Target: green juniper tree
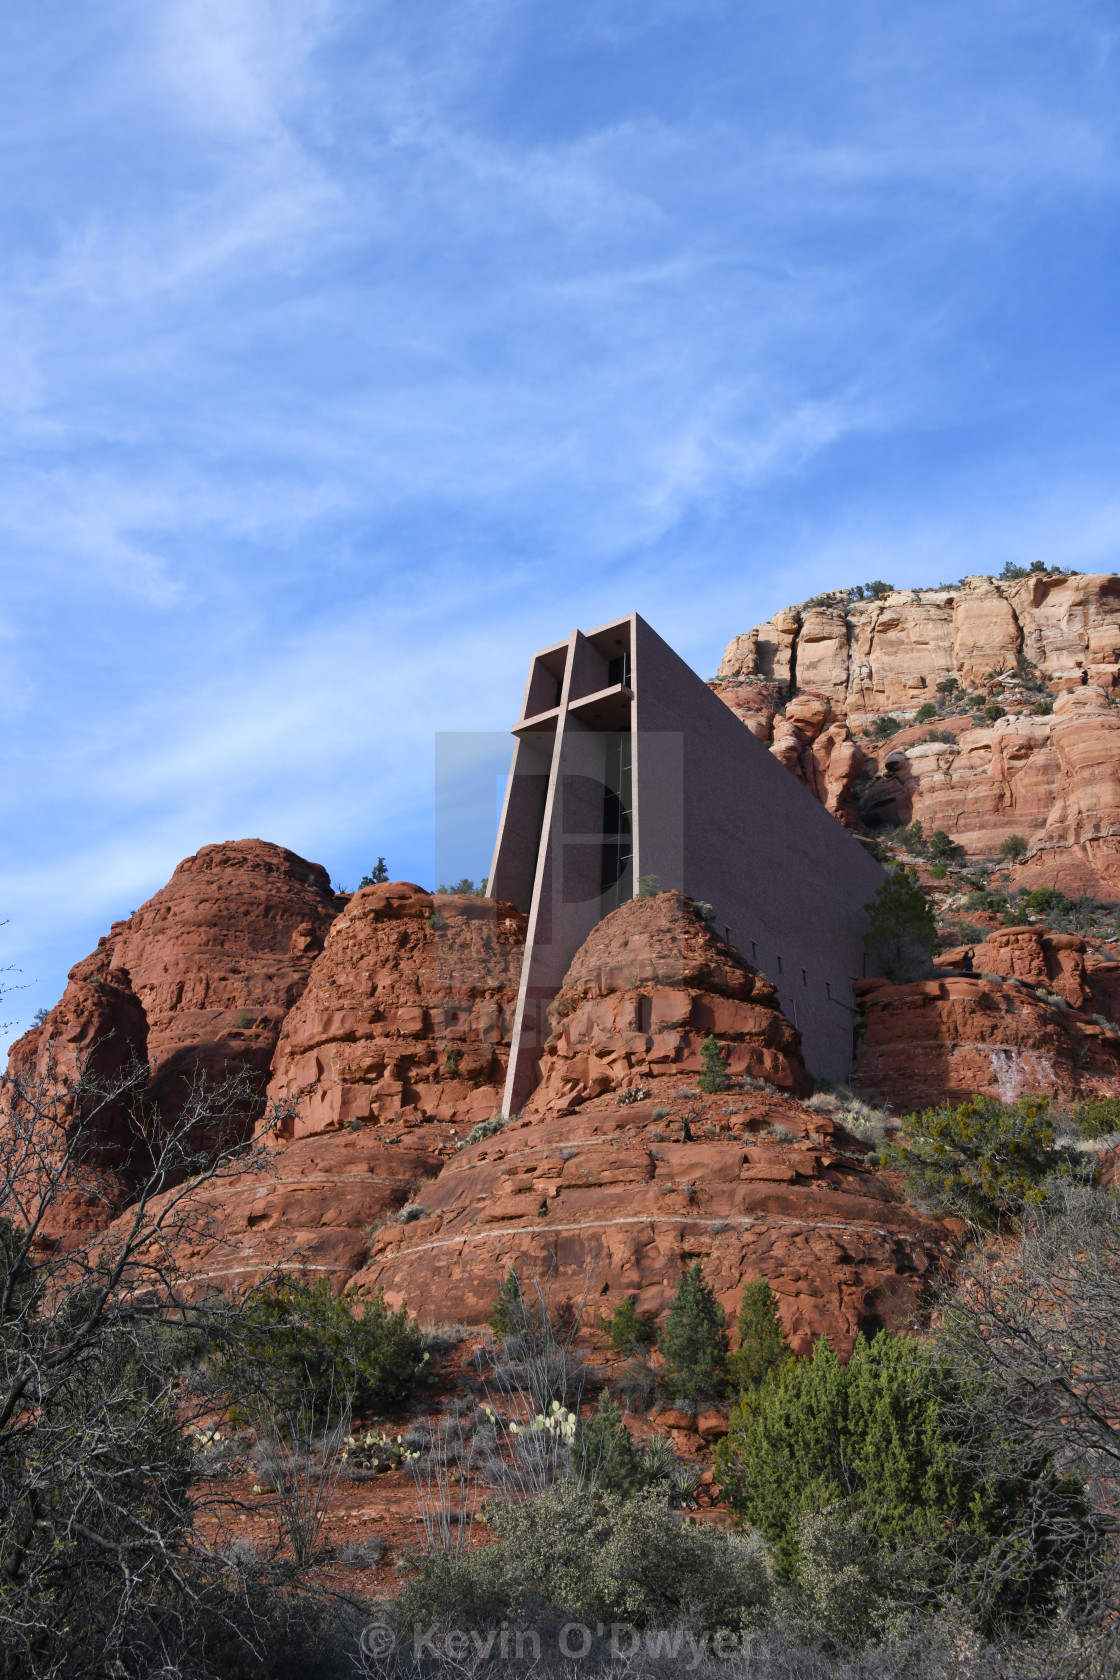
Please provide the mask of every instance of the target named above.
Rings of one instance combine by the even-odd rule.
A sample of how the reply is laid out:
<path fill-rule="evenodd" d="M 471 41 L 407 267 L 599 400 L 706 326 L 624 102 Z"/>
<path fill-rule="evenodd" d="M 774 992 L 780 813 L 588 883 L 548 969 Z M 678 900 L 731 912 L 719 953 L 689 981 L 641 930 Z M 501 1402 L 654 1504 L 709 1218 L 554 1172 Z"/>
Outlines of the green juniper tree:
<path fill-rule="evenodd" d="M 745 1285 L 738 1320 L 739 1346 L 729 1359 L 731 1375 L 741 1388 L 758 1389 L 770 1374 L 793 1356 L 779 1318 L 776 1298 L 767 1280 L 763 1278 Z"/>
<path fill-rule="evenodd" d="M 708 1095 L 728 1090 L 730 1083 L 728 1068 L 728 1057 L 713 1034 L 709 1034 L 701 1045 L 701 1057 L 703 1068 L 698 1080 L 699 1088 Z"/>
<path fill-rule="evenodd" d="M 869 921 L 863 942 L 886 978 L 897 983 L 919 978 L 928 972 L 930 959 L 940 944 L 933 908 L 913 869 L 903 865 L 890 871 L 872 901 L 864 906 Z"/>
<path fill-rule="evenodd" d="M 733 1410 L 729 1434 L 716 1450 L 717 1474 L 729 1505 L 761 1532 L 771 1546 L 780 1579 L 798 1579 L 804 1518 L 825 1511 L 833 1523 L 856 1520 L 881 1546 L 910 1548 L 930 1583 L 956 1583 L 990 1627 L 1005 1618 L 1047 1616 L 1056 1609 L 1063 1591 L 1063 1573 L 1074 1567 L 1076 1553 L 1089 1557 L 1101 1543 L 1079 1480 L 1057 1473 L 1048 1448 L 1005 1437 L 997 1397 L 980 1382 L 963 1380 L 949 1363 L 915 1338 L 882 1332 L 869 1342 L 859 1337 L 847 1366 L 840 1363 L 825 1337 L 818 1340 L 811 1360 L 790 1360 L 756 1390 L 746 1390 Z"/>
<path fill-rule="evenodd" d="M 674 1399 L 693 1401 L 716 1398 L 725 1392 L 727 1384 L 729 1343 L 725 1313 L 704 1277 L 698 1260 L 684 1273 L 658 1341 L 658 1349 L 665 1361 L 661 1377 L 664 1388 Z"/>

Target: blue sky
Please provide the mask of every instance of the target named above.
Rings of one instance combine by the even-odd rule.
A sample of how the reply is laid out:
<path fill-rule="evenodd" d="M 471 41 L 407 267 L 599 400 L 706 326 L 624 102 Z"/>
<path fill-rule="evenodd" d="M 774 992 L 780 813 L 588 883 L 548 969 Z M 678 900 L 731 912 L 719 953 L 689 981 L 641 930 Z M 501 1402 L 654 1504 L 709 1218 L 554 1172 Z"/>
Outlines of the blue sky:
<path fill-rule="evenodd" d="M 458 0 L 38 0 L 0 16 L 0 692 L 5 820 L 0 829 L 0 954 L 26 984 L 2 1012 L 18 1026 L 59 995 L 68 968 L 203 842 L 257 835 L 293 846 L 351 887 L 379 853 L 396 876 L 433 881 L 432 768 L 436 730 L 502 731 L 515 715 L 530 649 L 635 607 L 705 676 L 732 635 L 816 590 L 876 577 L 916 585 L 1036 559 L 1111 570 L 1120 538 L 1119 13 L 1091 0 L 811 3 L 807 0 Z M 467 841 L 460 872 L 479 875 L 488 861 Z"/>

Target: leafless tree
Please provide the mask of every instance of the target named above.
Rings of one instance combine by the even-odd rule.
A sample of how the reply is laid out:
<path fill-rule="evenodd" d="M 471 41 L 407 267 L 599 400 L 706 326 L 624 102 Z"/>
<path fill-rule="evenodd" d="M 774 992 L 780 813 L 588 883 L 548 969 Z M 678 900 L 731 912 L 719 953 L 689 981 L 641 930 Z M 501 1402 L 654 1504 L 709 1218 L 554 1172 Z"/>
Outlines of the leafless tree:
<path fill-rule="evenodd" d="M 1080 1182 L 1056 1182 L 1045 1206 L 1025 1216 L 1021 1238 L 971 1249 L 952 1291 L 941 1304 L 937 1344 L 962 1379 L 956 1404 L 945 1416 L 964 1458 L 982 1475 L 1014 1479 L 1027 1461 L 1050 1463 L 1049 1476 L 1035 1478 L 1002 1542 L 988 1547 L 972 1587 L 987 1597 L 1014 1574 L 1025 1551 L 1049 1550 L 1063 1561 L 1063 1607 L 1040 1673 L 1115 1674 L 1120 1658 L 1117 1618 L 1120 1603 L 1120 1201 Z M 1054 1500 L 1055 1489 L 1062 1477 L 1074 1478 L 1086 1491 L 1090 1517 L 1086 1520 L 1084 1499 Z"/>
<path fill-rule="evenodd" d="M 251 1075 L 239 1072 L 213 1084 L 197 1078 L 173 1123 L 148 1105 L 149 1069 L 139 1063 L 113 1075 L 93 1074 L 88 1055 L 62 1073 L 48 1050 L 35 1065 L 0 1078 L 0 1673 L 46 1679 L 154 1672 L 177 1663 L 197 1636 L 197 1617 L 218 1586 L 218 1562 L 195 1537 L 191 1496 L 190 1404 L 177 1372 L 221 1304 L 199 1301 L 176 1257 L 209 1235 L 208 1192 L 263 1167 L 263 1142 L 287 1112 L 274 1106 L 256 1140 L 245 1141 L 245 1115 L 255 1096 Z M 126 1211 L 93 1236 L 55 1229 L 73 1198 L 95 1200 L 105 1189 L 105 1125 L 113 1117 L 113 1171 L 128 1183 Z"/>

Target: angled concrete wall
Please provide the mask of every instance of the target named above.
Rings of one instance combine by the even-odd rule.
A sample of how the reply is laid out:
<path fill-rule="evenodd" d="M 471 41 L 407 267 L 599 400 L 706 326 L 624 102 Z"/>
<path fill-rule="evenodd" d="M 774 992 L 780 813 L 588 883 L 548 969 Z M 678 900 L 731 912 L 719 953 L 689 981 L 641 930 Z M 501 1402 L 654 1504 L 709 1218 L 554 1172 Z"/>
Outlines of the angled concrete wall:
<path fill-rule="evenodd" d="M 801 1032 L 806 1065 L 815 1074 L 844 1082 L 851 1071 L 854 1017 L 850 982 L 864 974 L 864 909 L 884 875 L 864 849 L 769 752 L 638 614 L 631 615 L 533 655 L 489 885 L 490 895 L 516 902 L 530 917 L 505 1102 L 507 1113 L 518 1109 L 536 1081 L 536 1065 L 547 1029 L 544 1013 L 578 947 L 603 914 L 640 886 L 680 889 L 714 908 L 717 930 L 776 985 L 783 1010 Z M 607 753 L 623 731 L 630 731 L 632 872 L 606 892 L 602 870 Z"/>

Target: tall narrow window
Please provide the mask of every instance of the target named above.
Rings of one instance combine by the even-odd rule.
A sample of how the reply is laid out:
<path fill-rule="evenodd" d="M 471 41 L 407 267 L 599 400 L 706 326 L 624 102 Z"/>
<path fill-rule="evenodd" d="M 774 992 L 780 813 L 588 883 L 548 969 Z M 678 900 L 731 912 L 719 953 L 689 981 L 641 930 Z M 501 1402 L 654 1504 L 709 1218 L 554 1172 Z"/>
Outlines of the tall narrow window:
<path fill-rule="evenodd" d="M 633 893 L 632 778 L 632 737 L 628 731 L 606 736 L 605 749 L 601 889 L 604 914 L 630 899 Z"/>
<path fill-rule="evenodd" d="M 626 652 L 608 661 L 608 686 L 622 685 L 629 687 L 631 670 L 630 652 Z"/>

